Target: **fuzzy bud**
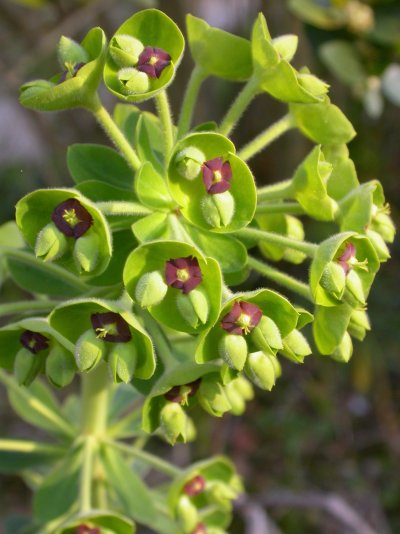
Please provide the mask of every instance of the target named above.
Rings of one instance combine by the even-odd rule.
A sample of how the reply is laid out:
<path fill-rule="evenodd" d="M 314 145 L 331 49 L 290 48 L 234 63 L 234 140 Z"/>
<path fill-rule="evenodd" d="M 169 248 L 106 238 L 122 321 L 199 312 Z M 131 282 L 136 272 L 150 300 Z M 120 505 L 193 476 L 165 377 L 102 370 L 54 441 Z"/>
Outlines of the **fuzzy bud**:
<path fill-rule="evenodd" d="M 99 240 L 98 236 L 94 233 L 86 233 L 85 235 L 77 239 L 75 243 L 73 255 L 76 263 L 81 270 L 85 272 L 90 272 L 94 270 L 98 262 L 99 248 Z"/>
<path fill-rule="evenodd" d="M 176 508 L 176 514 L 178 522 L 181 528 L 184 533 L 191 533 L 196 527 L 198 523 L 199 518 L 197 509 L 195 505 L 191 502 L 190 498 L 186 495 L 180 495 Z"/>
<path fill-rule="evenodd" d="M 320 285 L 330 294 L 331 294 L 340 300 L 342 298 L 344 289 L 346 284 L 346 275 L 345 271 L 340 263 L 334 261 L 330 261 L 326 266 L 324 270 L 320 281 Z"/>
<path fill-rule="evenodd" d="M 132 380 L 137 363 L 137 359 L 138 355 L 137 350 L 133 342 L 131 341 L 127 343 L 117 343 L 111 350 L 108 356 L 108 365 L 112 380 L 116 383 L 123 382 L 128 383 Z"/>
<path fill-rule="evenodd" d="M 278 371 L 274 361 L 277 358 L 261 351 L 249 353 L 245 368 L 246 374 L 253 383 L 262 389 L 270 391 L 275 384 Z"/>
<path fill-rule="evenodd" d="M 110 43 L 109 50 L 111 57 L 116 65 L 121 68 L 135 66 L 138 62 L 140 54 L 144 51 L 144 46 L 139 40 L 129 35 L 117 35 L 112 38 Z"/>
<path fill-rule="evenodd" d="M 353 349 L 352 341 L 350 335 L 346 331 L 340 343 L 336 348 L 334 352 L 331 354 L 332 358 L 340 362 L 347 363 L 350 359 L 352 355 Z"/>
<path fill-rule="evenodd" d="M 231 405 L 221 384 L 215 379 L 215 375 L 205 375 L 202 380 L 197 395 L 198 400 L 203 409 L 212 415 L 220 418 L 225 412 L 231 411 Z"/>
<path fill-rule="evenodd" d="M 218 350 L 219 354 L 224 361 L 232 368 L 241 371 L 244 367 L 247 358 L 248 352 L 248 348 L 247 343 L 244 337 L 239 335 L 233 334 L 225 334 L 221 339 L 218 346 Z"/>
<path fill-rule="evenodd" d="M 68 352 L 65 348 L 58 344 L 55 344 L 51 349 L 46 360 L 46 366 L 45 368 L 47 377 L 50 383 L 59 388 L 64 387 L 71 383 L 75 375 L 76 367 L 74 359 L 71 353 Z"/>
<path fill-rule="evenodd" d="M 201 202 L 201 207 L 203 215 L 207 223 L 214 227 L 218 228 L 228 226 L 233 217 L 235 209 L 235 202 L 233 197 L 229 191 L 224 191 L 226 192 L 215 194 L 211 194 L 204 197 Z"/>
<path fill-rule="evenodd" d="M 146 308 L 159 304 L 164 298 L 167 292 L 168 287 L 159 271 L 152 271 L 141 276 L 137 284 L 135 291 L 135 298 L 141 307 Z"/>
<path fill-rule="evenodd" d="M 180 436 L 185 443 L 187 439 L 187 427 L 188 419 L 183 409 L 179 403 L 173 402 L 168 402 L 162 409 L 160 413 L 160 426 L 168 442 L 173 446 Z"/>
<path fill-rule="evenodd" d="M 41 371 L 43 366 L 43 359 L 41 354 L 34 354 L 26 348 L 22 347 L 17 353 L 14 362 L 14 373 L 17 381 L 19 385 L 29 386 Z"/>
<path fill-rule="evenodd" d="M 132 67 L 126 67 L 118 71 L 118 78 L 121 83 L 123 87 L 123 93 L 127 95 L 131 95 L 140 94 L 146 93 L 150 87 L 150 83 L 149 78 L 147 74 L 136 69 Z"/>
<path fill-rule="evenodd" d="M 175 163 L 177 172 L 183 177 L 190 181 L 195 179 L 200 173 L 203 164 L 206 158 L 204 154 L 198 149 L 194 147 L 187 147 L 178 153 L 175 158 Z"/>
<path fill-rule="evenodd" d="M 68 246 L 66 236 L 52 223 L 48 223 L 40 232 L 37 237 L 35 245 L 35 253 L 36 257 L 41 258 L 45 261 L 51 261 L 60 258 L 66 251 Z"/>
<path fill-rule="evenodd" d="M 76 343 L 75 352 L 75 361 L 80 372 L 87 372 L 94 368 L 104 356 L 106 351 L 106 347 L 104 341 L 100 339 L 92 329 L 90 329 L 82 334 Z"/>
<path fill-rule="evenodd" d="M 198 289 L 193 289 L 188 294 L 178 293 L 176 300 L 178 310 L 182 316 L 192 327 L 196 328 L 199 322 L 205 324 L 208 318 L 209 308 L 208 299 L 202 290 Z"/>

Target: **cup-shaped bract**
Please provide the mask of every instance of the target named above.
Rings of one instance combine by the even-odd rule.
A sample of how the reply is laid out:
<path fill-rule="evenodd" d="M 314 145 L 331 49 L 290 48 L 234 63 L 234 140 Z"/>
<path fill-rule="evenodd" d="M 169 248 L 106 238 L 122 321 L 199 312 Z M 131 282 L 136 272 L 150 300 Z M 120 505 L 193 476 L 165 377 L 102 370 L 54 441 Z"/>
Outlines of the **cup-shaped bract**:
<path fill-rule="evenodd" d="M 244 368 L 249 354 L 258 351 L 263 351 L 275 357 L 277 351 L 283 348 L 283 339 L 295 329 L 299 318 L 299 314 L 286 298 L 271 290 L 264 289 L 251 292 L 237 294 L 226 302 L 221 311 L 218 322 L 210 329 L 201 335 L 195 356 L 198 363 L 203 363 L 221 358 L 231 367 L 240 371 Z"/>
<path fill-rule="evenodd" d="M 42 111 L 56 111 L 79 107 L 91 107 L 100 82 L 106 55 L 106 38 L 102 29 L 97 27 L 90 30 L 80 45 L 64 37 L 60 40 L 59 51 L 59 58 L 62 63 L 61 67 L 63 72 L 53 77 L 50 81 L 44 80 L 34 80 L 23 85 L 20 90 L 20 103 L 29 108 Z"/>
<path fill-rule="evenodd" d="M 298 72 L 291 66 L 289 62 L 293 55 L 297 44 L 293 36 L 284 36 L 276 41 L 272 39 L 264 16 L 260 13 L 254 25 L 252 35 L 252 54 L 254 69 L 254 77 L 260 91 L 266 91 L 274 97 L 285 102 L 313 103 L 321 101 L 328 90 L 328 85 L 314 76 Z"/>
<path fill-rule="evenodd" d="M 57 387 L 64 387 L 72 381 L 76 371 L 76 367 L 72 352 L 74 347 L 62 335 L 51 327 L 45 318 L 31 318 L 21 320 L 0 328 L 0 341 L 1 345 L 0 366 L 8 371 L 13 371 L 18 382 L 26 386 L 30 385 L 39 374 L 46 374 L 49 382 Z"/>
<path fill-rule="evenodd" d="M 253 176 L 247 165 L 235 155 L 235 148 L 231 141 L 220 134 L 211 132 L 192 133 L 184 138 L 176 145 L 169 164 L 168 173 L 168 181 L 171 194 L 180 207 L 181 214 L 190 222 L 203 229 L 219 232 L 233 232 L 248 225 L 254 215 L 256 204 L 256 190 Z M 188 179 L 182 169 L 182 159 L 185 154 L 202 154 L 204 159 L 197 168 L 198 172 L 197 176 Z"/>
<path fill-rule="evenodd" d="M 218 263 L 212 258 L 204 257 L 200 251 L 189 244 L 173 241 L 145 243 L 132 252 L 126 262 L 123 275 L 125 287 L 132 299 L 148 309 L 152 316 L 162 323 L 176 330 L 189 333 L 196 333 L 210 327 L 216 320 L 220 310 L 222 278 Z"/>
<path fill-rule="evenodd" d="M 75 357 L 80 371 L 89 371 L 99 363 L 101 359 L 105 359 L 108 364 L 110 375 L 117 382 L 128 382 L 133 378 L 148 379 L 153 375 L 156 365 L 154 350 L 151 339 L 132 312 L 114 303 L 97 299 L 78 299 L 61 305 L 54 309 L 49 318 L 50 325 L 59 332 L 75 346 Z M 85 364 L 80 360 L 85 358 Z M 86 364 L 86 360 L 93 360 Z"/>
<path fill-rule="evenodd" d="M 365 305 L 369 291 L 380 265 L 378 257 L 373 246 L 367 237 L 351 232 L 344 232 L 335 235 L 322 242 L 319 246 L 313 260 L 310 271 L 310 285 L 311 293 L 316 304 L 324 306 L 335 306 L 342 302 L 346 301 L 354 307 L 359 307 Z"/>
<path fill-rule="evenodd" d="M 178 27 L 167 15 L 156 9 L 147 9 L 136 13 L 122 24 L 111 39 L 104 70 L 104 78 L 107 88 L 118 97 L 129 102 L 143 101 L 152 97 L 165 88 L 172 82 L 177 68 L 181 60 L 184 48 L 184 38 Z"/>
<path fill-rule="evenodd" d="M 101 274 L 109 264 L 112 252 L 112 235 L 107 222 L 103 215 L 91 201 L 74 189 L 39 189 L 25 196 L 16 205 L 16 221 L 23 236 L 29 245 L 34 248 L 37 256 L 49 261 L 55 261 L 68 269 L 85 277 L 91 277 Z"/>
<path fill-rule="evenodd" d="M 300 241 L 304 240 L 305 234 L 303 225 L 300 219 L 290 215 L 284 214 L 270 214 L 269 213 L 256 215 L 256 220 L 260 229 L 274 232 Z M 273 261 L 277 261 L 284 260 L 296 264 L 302 263 L 307 258 L 304 253 L 278 245 L 259 241 L 258 246 L 263 256 Z"/>

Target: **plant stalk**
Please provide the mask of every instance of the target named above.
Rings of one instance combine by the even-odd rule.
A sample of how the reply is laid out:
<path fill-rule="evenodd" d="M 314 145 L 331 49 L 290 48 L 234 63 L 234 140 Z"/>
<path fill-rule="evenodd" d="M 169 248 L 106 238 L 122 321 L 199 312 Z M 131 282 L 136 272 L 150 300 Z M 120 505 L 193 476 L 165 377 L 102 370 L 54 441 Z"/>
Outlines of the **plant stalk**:
<path fill-rule="evenodd" d="M 301 205 L 296 202 L 277 202 L 273 203 L 258 204 L 256 210 L 256 214 L 278 214 L 282 213 L 286 214 L 301 215 L 305 214 L 304 210 Z"/>
<path fill-rule="evenodd" d="M 222 121 L 219 128 L 219 132 L 225 136 L 229 136 L 243 113 L 252 100 L 258 93 L 258 81 L 254 78 L 250 78 L 246 84 L 237 96 Z"/>
<path fill-rule="evenodd" d="M 190 128 L 196 101 L 202 84 L 207 76 L 197 64 L 192 72 L 185 92 L 178 124 L 177 138 L 180 139 Z"/>
<path fill-rule="evenodd" d="M 286 180 L 262 187 L 257 189 L 257 201 L 268 201 L 281 200 L 289 198 L 292 198 L 293 194 L 292 179 Z"/>
<path fill-rule="evenodd" d="M 97 437 L 103 437 L 106 431 L 108 414 L 109 388 L 109 381 L 108 372 L 106 364 L 102 360 L 92 371 L 82 374 L 82 409 L 81 430 L 83 435 L 91 435 Z"/>
<path fill-rule="evenodd" d="M 167 94 L 165 90 L 164 90 L 159 93 L 155 97 L 157 108 L 161 123 L 163 131 L 164 137 L 164 153 L 165 161 L 167 164 L 174 145 L 174 127 L 172 119 L 172 115 L 170 106 Z"/>
<path fill-rule="evenodd" d="M 153 212 L 150 209 L 136 202 L 112 201 L 107 201 L 103 202 L 97 202 L 96 207 L 105 215 L 117 216 L 119 215 L 136 216 L 147 215 Z"/>
<path fill-rule="evenodd" d="M 318 246 L 317 244 L 312 243 L 291 238 L 275 233 L 247 227 L 234 233 L 239 237 L 251 238 L 268 243 L 274 244 L 302 252 L 312 259 Z"/>
<path fill-rule="evenodd" d="M 27 301 L 22 301 L 6 303 L 0 305 L 0 316 L 14 314 L 18 313 L 43 312 L 48 312 L 52 310 L 60 301 L 42 300 L 25 300 Z"/>

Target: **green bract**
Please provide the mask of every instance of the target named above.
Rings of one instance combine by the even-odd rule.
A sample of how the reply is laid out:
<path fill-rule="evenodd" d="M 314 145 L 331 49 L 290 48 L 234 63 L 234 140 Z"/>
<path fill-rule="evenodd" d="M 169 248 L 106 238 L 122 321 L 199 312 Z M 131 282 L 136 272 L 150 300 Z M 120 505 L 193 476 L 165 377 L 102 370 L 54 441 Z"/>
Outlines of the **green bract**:
<path fill-rule="evenodd" d="M 112 236 L 105 218 L 93 203 L 74 189 L 44 189 L 35 191 L 25 196 L 17 203 L 16 212 L 16 220 L 19 228 L 28 244 L 35 249 L 36 255 L 48 261 L 56 261 L 68 269 L 78 273 L 85 277 L 97 275 L 103 272 L 109 263 L 112 252 Z M 80 238 L 67 237 L 59 231 L 52 221 L 52 216 L 56 208 L 69 199 L 76 199 L 91 216 L 92 222 L 88 230 Z"/>
<path fill-rule="evenodd" d="M 305 235 L 303 225 L 300 219 L 287 214 L 261 214 L 256 216 L 256 221 L 261 229 L 278 233 L 288 237 L 296 239 L 300 241 L 304 239 Z M 274 261 L 284 260 L 297 264 L 302 263 L 306 257 L 303 253 L 292 249 L 273 244 L 269 244 L 261 241 L 258 245 L 263 256 Z"/>
<path fill-rule="evenodd" d="M 168 171 L 168 182 L 171 194 L 180 207 L 181 213 L 189 222 L 203 229 L 219 232 L 231 232 L 246 226 L 253 217 L 256 205 L 256 194 L 254 180 L 251 172 L 245 163 L 235 155 L 235 148 L 232 142 L 222 135 L 215 133 L 204 132 L 191 134 L 182 139 L 176 146 L 170 161 Z M 232 173 L 229 189 L 224 193 L 211 194 L 207 192 L 203 179 L 203 164 L 216 158 L 222 158 L 222 162 L 229 162 Z M 185 178 L 180 169 L 180 165 L 184 151 L 189 149 L 198 151 L 204 155 L 204 161 L 199 161 L 197 176 L 191 179 Z"/>
<path fill-rule="evenodd" d="M 124 271 L 124 283 L 127 290 L 132 299 L 148 309 L 152 316 L 164 324 L 178 331 L 193 333 L 201 331 L 213 324 L 217 318 L 220 310 L 221 290 L 222 279 L 220 270 L 217 262 L 211 258 L 205 257 L 193 246 L 183 243 L 170 241 L 148 243 L 140 246 L 131 253 L 127 260 Z M 188 257 L 197 259 L 202 276 L 202 280 L 200 284 L 186 294 L 180 289 L 168 285 L 165 275 L 166 266 L 169 261 Z"/>
<path fill-rule="evenodd" d="M 154 96 L 161 90 L 166 88 L 173 80 L 176 69 L 180 62 L 184 48 L 184 38 L 178 27 L 167 15 L 156 9 L 148 9 L 136 13 L 124 23 L 120 27 L 111 39 L 104 72 L 104 78 L 107 88 L 118 97 L 127 101 L 136 102 L 145 100 Z M 165 67 L 159 78 L 151 79 L 146 75 L 135 68 L 137 63 L 137 55 L 131 52 L 130 44 L 121 41 L 121 37 L 131 37 L 137 40 L 145 47 L 159 48 L 168 53 L 171 58 L 171 63 Z M 132 58 L 132 64 L 123 68 L 132 70 L 121 77 L 121 61 L 117 59 L 116 48 L 125 51 L 124 57 L 125 63 L 129 63 L 129 54 Z M 124 81 L 134 75 L 139 79 L 133 83 L 131 88 Z M 119 64 L 115 63 L 116 58 Z"/>
<path fill-rule="evenodd" d="M 102 28 L 93 28 L 88 33 L 80 45 L 64 37 L 60 38 L 59 57 L 63 73 L 55 76 L 50 81 L 42 80 L 36 80 L 25 84 L 21 87 L 20 98 L 21 104 L 32 109 L 43 111 L 56 111 L 79 107 L 91 107 L 100 81 L 106 54 L 106 38 Z"/>
<path fill-rule="evenodd" d="M 81 371 L 91 371 L 103 358 L 107 361 L 111 377 L 117 382 L 121 381 L 128 382 L 133 378 L 148 379 L 153 375 L 156 365 L 155 357 L 151 339 L 131 311 L 113 302 L 109 302 L 96 299 L 79 299 L 59 306 L 49 315 L 49 322 L 52 327 L 75 345 L 75 358 Z M 91 320 L 92 314 L 104 314 L 108 312 L 112 312 L 120 315 L 129 326 L 131 338 L 128 342 L 113 342 L 103 341 L 100 334 L 94 331 Z M 88 365 L 83 365 L 82 358 L 86 361 L 93 358 Z M 129 355 L 133 358 L 134 362 L 126 361 Z"/>

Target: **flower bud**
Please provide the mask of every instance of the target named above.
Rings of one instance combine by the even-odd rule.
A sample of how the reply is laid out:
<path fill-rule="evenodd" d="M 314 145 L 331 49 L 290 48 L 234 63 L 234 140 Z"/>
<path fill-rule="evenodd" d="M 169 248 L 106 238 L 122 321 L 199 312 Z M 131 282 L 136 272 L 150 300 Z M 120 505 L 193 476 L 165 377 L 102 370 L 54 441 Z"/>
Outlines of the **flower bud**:
<path fill-rule="evenodd" d="M 179 403 L 173 402 L 169 402 L 161 409 L 160 416 L 160 426 L 168 442 L 173 446 L 180 436 L 185 443 L 187 440 L 187 433 L 188 419 L 183 409 Z"/>
<path fill-rule="evenodd" d="M 114 36 L 111 40 L 109 48 L 109 52 L 115 64 L 121 68 L 135 66 L 138 62 L 140 54 L 144 51 L 144 46 L 141 41 L 129 35 L 119 34 Z"/>
<path fill-rule="evenodd" d="M 393 221 L 389 215 L 390 211 L 390 207 L 387 205 L 380 210 L 376 210 L 376 215 L 373 216 L 370 228 L 375 231 L 379 233 L 386 242 L 391 243 L 393 242 L 395 234 L 395 227 Z"/>
<path fill-rule="evenodd" d="M 390 257 L 390 252 L 388 247 L 386 244 L 382 235 L 377 232 L 368 229 L 366 233 L 376 252 L 378 256 L 380 262 L 386 262 Z"/>
<path fill-rule="evenodd" d="M 75 65 L 81 63 L 87 63 L 90 59 L 88 52 L 79 44 L 73 40 L 63 35 L 60 39 L 58 46 L 58 57 L 61 67 L 69 69 Z"/>
<path fill-rule="evenodd" d="M 235 202 L 233 197 L 229 191 L 226 191 L 222 193 L 208 195 L 202 198 L 201 207 L 203 215 L 207 223 L 216 228 L 229 225 L 233 217 L 235 208 Z"/>
<path fill-rule="evenodd" d="M 346 275 L 345 271 L 340 263 L 334 261 L 330 261 L 326 266 L 324 270 L 320 281 L 320 285 L 339 300 L 342 298 L 344 290 L 346 283 Z"/>
<path fill-rule="evenodd" d="M 211 482 L 207 483 L 206 491 L 210 501 L 218 506 L 226 510 L 230 510 L 231 506 L 231 501 L 237 498 L 237 493 L 227 484 L 221 481 L 216 480 Z"/>
<path fill-rule="evenodd" d="M 274 361 L 278 359 L 274 356 L 267 354 L 262 351 L 258 351 L 249 354 L 246 364 L 245 371 L 250 380 L 256 385 L 262 389 L 270 391 L 275 384 L 276 378 L 278 373 L 278 369 Z"/>
<path fill-rule="evenodd" d="M 221 339 L 218 345 L 218 352 L 222 359 L 232 368 L 241 371 L 244 367 L 248 353 L 248 348 L 246 340 L 243 336 L 234 334 L 226 334 Z"/>
<path fill-rule="evenodd" d="M 233 380 L 225 386 L 224 390 L 228 400 L 231 406 L 231 410 L 232 414 L 238 416 L 243 414 L 245 410 L 246 405 L 245 400 L 238 389 L 237 389 L 235 384 L 235 380 Z"/>
<path fill-rule="evenodd" d="M 206 482 L 203 476 L 201 475 L 197 475 L 191 479 L 185 484 L 183 488 L 183 492 L 190 497 L 193 497 L 198 495 L 204 491 Z"/>
<path fill-rule="evenodd" d="M 34 80 L 26 83 L 22 85 L 20 89 L 21 93 L 20 99 L 22 104 L 30 99 L 55 87 L 55 83 L 48 80 L 44 80 L 38 79 L 40 80 Z"/>
<path fill-rule="evenodd" d="M 177 307 L 182 316 L 192 327 L 196 328 L 199 321 L 204 324 L 208 319 L 209 306 L 207 298 L 203 291 L 199 289 L 193 289 L 188 294 L 180 293 L 178 294 L 176 299 Z"/>
<path fill-rule="evenodd" d="M 186 495 L 181 495 L 176 506 L 176 514 L 178 522 L 182 531 L 186 534 L 193 532 L 197 525 L 199 518 L 197 509 L 195 505 L 191 502 L 190 498 Z"/>
<path fill-rule="evenodd" d="M 45 261 L 50 261 L 60 258 L 66 251 L 68 246 L 66 236 L 52 223 L 48 223 L 40 232 L 37 237 L 35 245 L 35 253 L 36 257 L 40 257 Z"/>
<path fill-rule="evenodd" d="M 197 395 L 198 400 L 203 409 L 212 415 L 220 418 L 225 412 L 231 411 L 231 405 L 220 382 L 216 381 L 215 375 L 211 374 L 203 377 Z"/>
<path fill-rule="evenodd" d="M 366 335 L 366 331 L 370 331 L 370 324 L 369 319 L 367 313 L 363 310 L 353 310 L 351 314 L 348 330 L 349 334 L 359 340 L 362 341 Z"/>
<path fill-rule="evenodd" d="M 19 385 L 29 386 L 41 371 L 43 366 L 43 359 L 41 354 L 34 354 L 26 348 L 22 347 L 17 353 L 14 362 L 14 373 L 17 381 Z"/>
<path fill-rule="evenodd" d="M 116 343 L 111 350 L 108 356 L 108 367 L 113 381 L 116 383 L 122 382 L 129 383 L 133 378 L 137 362 L 138 353 L 133 341 L 126 343 Z"/>
<path fill-rule="evenodd" d="M 63 347 L 57 343 L 51 348 L 51 349 L 46 360 L 46 366 L 45 368 L 47 377 L 50 383 L 59 388 L 65 387 L 72 382 L 76 371 L 76 367 L 74 359 L 71 353 L 70 353 Z"/>
<path fill-rule="evenodd" d="M 141 276 L 137 284 L 135 291 L 135 299 L 141 307 L 145 308 L 159 304 L 164 298 L 167 292 L 168 287 L 159 271 L 152 271 Z"/>
<path fill-rule="evenodd" d="M 99 240 L 98 236 L 94 233 L 88 232 L 83 236 L 77 239 L 75 243 L 73 255 L 76 263 L 80 269 L 86 272 L 90 272 L 94 270 L 98 262 L 99 250 Z"/>
<path fill-rule="evenodd" d="M 329 85 L 313 75 L 305 73 L 297 73 L 297 79 L 299 83 L 302 87 L 304 89 L 308 92 L 315 96 L 321 96 L 327 94 L 329 89 Z"/>
<path fill-rule="evenodd" d="M 350 360 L 353 351 L 353 347 L 350 335 L 346 331 L 340 343 L 331 355 L 333 359 L 337 360 L 337 361 L 346 363 Z"/>
<path fill-rule="evenodd" d="M 365 305 L 365 297 L 364 290 L 361 279 L 357 272 L 353 269 L 348 272 L 346 276 L 346 288 L 356 300 L 358 302 L 362 305 Z"/>
<path fill-rule="evenodd" d="M 118 78 L 121 83 L 123 88 L 122 92 L 127 95 L 132 95 L 145 93 L 149 90 L 150 86 L 149 78 L 147 74 L 136 69 L 132 67 L 127 67 L 118 71 Z"/>
<path fill-rule="evenodd" d="M 200 173 L 203 164 L 206 158 L 204 154 L 198 149 L 194 147 L 187 147 L 178 153 L 175 158 L 175 163 L 177 171 L 180 175 L 188 180 L 194 180 Z"/>
<path fill-rule="evenodd" d="M 94 331 L 91 329 L 83 333 L 79 338 L 76 344 L 75 351 L 75 359 L 78 369 L 82 372 L 89 371 L 96 366 L 105 354 L 106 348 L 104 341 L 98 337 Z"/>
<path fill-rule="evenodd" d="M 282 340 L 279 329 L 274 321 L 267 316 L 263 315 L 260 320 L 258 324 L 252 331 L 250 335 L 251 340 L 259 349 L 269 353 L 273 352 L 272 348 L 276 350 L 283 348 Z"/>

